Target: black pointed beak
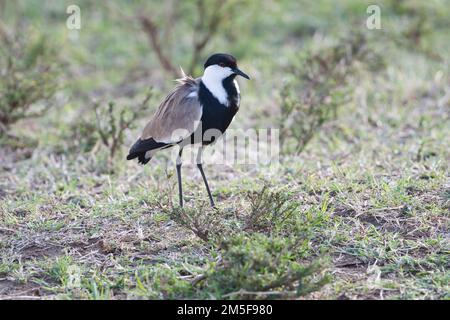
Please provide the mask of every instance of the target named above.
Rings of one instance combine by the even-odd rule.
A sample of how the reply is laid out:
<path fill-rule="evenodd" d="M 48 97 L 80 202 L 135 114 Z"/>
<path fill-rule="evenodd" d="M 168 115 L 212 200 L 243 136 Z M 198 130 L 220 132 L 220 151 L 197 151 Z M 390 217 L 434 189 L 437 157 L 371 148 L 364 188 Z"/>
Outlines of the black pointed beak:
<path fill-rule="evenodd" d="M 250 77 L 242 71 L 236 67 L 237 68 L 233 68 L 232 70 L 234 73 L 243 77 L 250 80 Z"/>

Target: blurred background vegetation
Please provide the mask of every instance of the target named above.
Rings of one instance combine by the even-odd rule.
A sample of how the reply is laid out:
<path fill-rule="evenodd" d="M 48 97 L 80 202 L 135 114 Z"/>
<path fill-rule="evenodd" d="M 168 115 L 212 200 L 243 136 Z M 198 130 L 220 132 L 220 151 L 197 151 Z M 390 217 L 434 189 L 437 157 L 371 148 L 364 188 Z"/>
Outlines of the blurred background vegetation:
<path fill-rule="evenodd" d="M 185 1 L 0 0 L 0 253 L 0 295 L 13 296 L 19 291 L 35 297 L 102 298 L 174 298 L 189 297 L 244 298 L 291 297 L 352 298 L 439 298 L 448 297 L 448 235 L 450 132 L 450 82 L 449 78 L 450 26 L 450 2 L 446 0 L 314 1 L 235 0 Z M 280 128 L 281 162 L 276 171 L 261 167 L 212 168 L 215 189 L 221 203 L 218 214 L 203 208 L 201 191 L 194 187 L 189 200 L 193 208 L 182 211 L 172 208 L 173 168 L 167 166 L 167 155 L 159 156 L 143 169 L 123 160 L 127 150 L 179 74 L 179 67 L 196 77 L 201 76 L 203 61 L 213 52 L 233 53 L 252 81 L 241 81 L 242 106 L 232 128 Z M 366 28 L 367 6 L 376 3 L 381 9 L 381 30 L 370 30 Z M 67 6 L 74 4 L 81 8 L 81 30 L 67 29 Z M 77 266 L 84 277 L 80 289 L 68 286 L 70 266 Z M 89 259 L 85 257 L 93 247 L 96 251 Z"/>
<path fill-rule="evenodd" d="M 241 126 L 280 127 L 283 152 L 300 152 L 323 123 L 336 116 L 338 107 L 344 105 L 365 72 L 376 73 L 394 61 L 412 72 L 420 67 L 420 62 L 435 66 L 434 72 L 440 69 L 446 79 L 446 57 L 448 52 L 448 3 L 444 1 L 381 1 L 379 5 L 382 11 L 382 30 L 369 30 L 365 27 L 369 2 L 361 1 L 344 1 L 338 4 L 322 1 L 312 4 L 308 1 L 266 1 L 262 4 L 256 1 L 237 0 L 223 1 L 167 1 L 163 3 L 148 1 L 114 1 L 102 4 L 86 1 L 76 2 L 81 10 L 81 30 L 69 30 L 66 26 L 68 1 L 1 1 L 2 76 L 1 125 L 3 133 L 18 120 L 39 115 L 53 108 L 44 122 L 49 139 L 39 139 L 41 144 L 51 143 L 53 147 L 63 147 L 58 140 L 51 142 L 50 135 L 83 146 L 85 151 L 95 145 L 88 134 L 71 138 L 93 124 L 93 104 L 104 100 L 133 101 L 151 86 L 158 92 L 152 108 L 179 75 L 179 66 L 195 76 L 201 76 L 203 61 L 213 52 L 230 52 L 239 58 L 240 64 L 257 80 L 243 84 L 248 108 L 243 108 Z M 140 110 L 142 117 L 152 113 Z M 49 104 L 49 98 L 57 99 Z"/>

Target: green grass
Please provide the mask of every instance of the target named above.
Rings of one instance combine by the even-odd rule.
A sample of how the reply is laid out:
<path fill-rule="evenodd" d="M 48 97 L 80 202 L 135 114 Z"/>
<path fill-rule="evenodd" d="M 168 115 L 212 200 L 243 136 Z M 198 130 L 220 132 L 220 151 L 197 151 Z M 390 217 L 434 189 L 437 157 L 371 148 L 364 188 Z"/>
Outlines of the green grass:
<path fill-rule="evenodd" d="M 35 32 L 49 35 L 57 44 L 66 67 L 60 78 L 62 86 L 44 117 L 23 120 L 13 125 L 9 136 L 0 136 L 0 299 L 180 299 L 245 298 L 256 299 L 449 299 L 450 133 L 450 105 L 448 17 L 450 13 L 448 1 L 434 1 L 426 5 L 416 0 L 399 6 L 395 1 L 381 1 L 383 30 L 365 30 L 365 1 L 266 2 L 263 11 L 244 1 L 239 5 L 246 6 L 233 21 L 240 35 L 227 24 L 227 33 L 216 35 L 204 53 L 227 50 L 238 55 L 240 67 L 251 76 L 253 81 L 241 82 L 242 105 L 231 128 L 276 128 L 280 122 L 283 84 L 289 79 L 299 95 L 307 91 L 286 72 L 294 64 L 301 75 L 303 58 L 326 47 L 339 46 L 342 36 L 358 30 L 366 37 L 369 46 L 385 64 L 371 69 L 372 61 L 351 61 L 351 67 L 344 67 L 346 100 L 336 106 L 336 114 L 326 120 L 299 154 L 293 152 L 295 144 L 280 156 L 280 163 L 272 167 L 262 165 L 226 167 L 209 163 L 204 166 L 217 203 L 217 210 L 210 209 L 200 175 L 194 166 L 183 166 L 186 210 L 179 210 L 175 168 L 169 161 L 169 153 L 158 155 L 144 168 L 123 159 L 140 130 L 131 128 L 111 162 L 108 149 L 99 143 L 94 131 L 93 101 L 113 102 L 120 106 L 136 106 L 142 101 L 148 86 L 154 86 L 154 95 L 135 128 L 142 127 L 173 82 L 161 69 L 139 26 L 90 1 L 80 1 L 84 22 L 78 40 L 70 40 L 65 24 L 64 6 L 55 1 L 42 2 L 29 0 L 6 5 L 5 13 L 21 12 Z M 174 28 L 172 57 L 177 65 L 188 65 L 191 39 L 180 35 L 193 24 L 191 16 Z M 140 7 L 163 15 L 165 8 L 149 1 L 114 2 L 130 16 Z M 19 15 L 0 13 L 0 17 L 11 29 Z M 423 30 L 416 27 L 422 13 L 426 22 Z M 420 32 L 418 43 L 406 34 Z M 337 62 L 324 52 L 331 65 Z M 194 14 L 189 4 L 182 9 Z"/>

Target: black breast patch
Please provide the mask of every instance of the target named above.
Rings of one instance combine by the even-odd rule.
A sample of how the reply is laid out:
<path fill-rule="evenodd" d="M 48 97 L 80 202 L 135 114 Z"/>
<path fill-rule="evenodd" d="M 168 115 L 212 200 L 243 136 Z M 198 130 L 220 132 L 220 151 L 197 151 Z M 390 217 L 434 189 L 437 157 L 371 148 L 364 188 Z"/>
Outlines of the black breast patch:
<path fill-rule="evenodd" d="M 223 134 L 225 132 L 239 108 L 239 95 L 233 81 L 236 76 L 233 75 L 223 80 L 223 85 L 228 95 L 229 102 L 228 106 L 221 104 L 212 94 L 202 82 L 200 83 L 199 94 L 199 100 L 203 107 L 203 111 L 201 119 L 202 123 L 202 138 L 208 129 L 215 129 L 219 131 Z M 212 137 L 210 141 L 205 139 L 202 144 L 208 144 L 214 141 L 214 137 Z"/>

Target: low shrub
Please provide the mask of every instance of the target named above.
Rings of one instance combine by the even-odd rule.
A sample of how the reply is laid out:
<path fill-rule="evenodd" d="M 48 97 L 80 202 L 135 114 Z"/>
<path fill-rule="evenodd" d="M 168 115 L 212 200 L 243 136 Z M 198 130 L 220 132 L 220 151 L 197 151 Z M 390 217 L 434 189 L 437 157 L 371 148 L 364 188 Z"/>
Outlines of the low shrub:
<path fill-rule="evenodd" d="M 60 72 L 60 64 L 56 48 L 52 42 L 44 35 L 36 35 L 30 30 L 16 30 L 13 35 L 8 30 L 3 30 L 0 34 L 0 133 L 7 133 L 12 125 L 18 121 L 25 118 L 36 117 L 44 115 L 53 105 L 50 101 L 59 88 L 59 83 L 58 76 Z"/>

